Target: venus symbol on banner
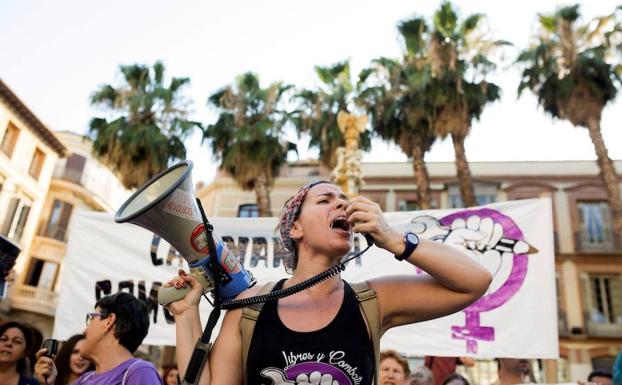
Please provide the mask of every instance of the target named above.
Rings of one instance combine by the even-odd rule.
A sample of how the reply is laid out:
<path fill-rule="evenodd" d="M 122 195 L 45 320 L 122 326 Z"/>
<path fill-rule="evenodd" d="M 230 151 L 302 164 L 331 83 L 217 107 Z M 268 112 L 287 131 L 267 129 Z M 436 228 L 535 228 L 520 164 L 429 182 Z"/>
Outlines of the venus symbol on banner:
<path fill-rule="evenodd" d="M 480 313 L 490 311 L 503 305 L 518 292 L 524 281 L 528 268 L 528 254 L 538 253 L 537 249 L 527 243 L 519 226 L 509 217 L 493 209 L 483 208 L 481 209 L 459 211 L 443 217 L 439 220 L 431 216 L 419 216 L 412 220 L 412 231 L 425 238 L 464 249 L 469 255 L 489 270 L 493 276 L 493 280 L 487 293 L 476 302 L 465 309 L 465 325 L 451 327 L 453 339 L 466 340 L 466 353 L 478 353 L 478 341 L 494 341 L 495 333 L 493 327 L 480 325 Z M 508 274 L 502 273 L 509 270 Z"/>

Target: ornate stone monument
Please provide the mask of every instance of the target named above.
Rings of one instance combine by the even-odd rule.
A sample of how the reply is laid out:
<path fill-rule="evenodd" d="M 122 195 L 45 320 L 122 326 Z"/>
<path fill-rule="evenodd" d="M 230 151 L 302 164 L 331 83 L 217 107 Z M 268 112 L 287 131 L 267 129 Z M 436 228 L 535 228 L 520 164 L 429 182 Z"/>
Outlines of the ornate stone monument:
<path fill-rule="evenodd" d="M 367 122 L 367 115 L 355 116 L 344 111 L 340 111 L 337 116 L 337 123 L 345 138 L 345 147 L 339 147 L 337 150 L 337 164 L 332 173 L 332 178 L 333 182 L 339 185 L 346 194 L 350 196 L 358 194 L 358 190 L 363 185 L 361 166 L 362 152 L 359 148 L 360 135 L 365 129 Z"/>

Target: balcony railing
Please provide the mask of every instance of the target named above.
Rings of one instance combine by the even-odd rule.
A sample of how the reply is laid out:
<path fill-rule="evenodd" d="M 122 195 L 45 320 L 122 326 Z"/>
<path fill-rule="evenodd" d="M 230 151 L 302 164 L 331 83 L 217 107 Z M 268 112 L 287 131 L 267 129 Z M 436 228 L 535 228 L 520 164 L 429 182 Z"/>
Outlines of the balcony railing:
<path fill-rule="evenodd" d="M 622 322 L 613 323 L 607 322 L 598 322 L 594 321 L 586 314 L 584 314 L 587 335 L 590 337 L 610 337 L 617 338 L 622 335 Z"/>
<path fill-rule="evenodd" d="M 78 184 L 82 184 L 82 178 L 84 173 L 83 171 L 85 170 L 77 170 L 68 168 L 64 168 L 60 170 L 59 171 L 55 177 L 57 177 L 64 180 Z"/>
<path fill-rule="evenodd" d="M 62 242 L 67 242 L 67 225 L 53 225 L 51 226 L 46 226 L 41 228 L 40 235 L 47 237 L 55 239 Z"/>
<path fill-rule="evenodd" d="M 58 295 L 55 292 L 48 290 L 26 285 L 19 285 L 12 288 L 11 297 L 11 307 L 22 310 L 33 312 L 50 316 L 54 316 L 56 308 Z"/>
<path fill-rule="evenodd" d="M 599 242 L 595 242 L 590 240 L 586 233 L 580 232 L 575 232 L 574 237 L 576 250 L 581 252 L 596 253 L 613 253 L 622 251 L 619 245 L 619 241 L 617 241 L 615 236 L 612 236 L 610 240 Z"/>

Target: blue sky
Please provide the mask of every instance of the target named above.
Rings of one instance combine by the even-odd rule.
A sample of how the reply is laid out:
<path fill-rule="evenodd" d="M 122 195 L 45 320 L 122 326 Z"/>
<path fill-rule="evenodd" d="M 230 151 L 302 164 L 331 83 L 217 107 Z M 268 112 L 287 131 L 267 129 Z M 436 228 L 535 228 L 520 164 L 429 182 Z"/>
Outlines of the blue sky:
<path fill-rule="evenodd" d="M 164 62 L 168 75 L 190 77 L 192 82 L 186 93 L 193 102 L 193 118 L 210 124 L 216 117 L 206 106 L 206 97 L 244 71 L 257 71 L 264 83 L 279 80 L 303 86 L 314 86 L 313 65 L 328 65 L 347 58 L 351 58 L 354 75 L 377 56 L 397 57 L 401 51 L 395 23 L 416 14 L 429 15 L 438 7 L 439 1 L 409 0 L 369 1 L 365 0 L 267 1 L 234 0 L 226 1 L 109 1 L 102 3 L 83 1 L 0 1 L 0 76 L 50 128 L 85 133 L 90 118 L 100 113 L 89 106 L 89 96 L 100 84 L 115 82 L 120 64 Z M 499 71 L 493 79 L 504 88 L 503 99 L 485 110 L 480 122 L 476 122 L 466 143 L 467 155 L 470 161 L 595 159 L 595 154 L 586 130 L 553 120 L 544 114 L 529 93 L 517 100 L 518 71 L 506 68 Z M 547 0 L 511 2 L 487 0 L 454 1 L 464 15 L 476 12 L 486 13 L 496 37 L 512 41 L 519 48 L 528 45 L 537 12 L 549 12 L 565 2 Z M 622 110 L 619 98 L 605 108 L 601 128 L 612 159 L 622 159 Z M 187 142 L 190 157 L 195 163 L 194 179 L 208 182 L 213 178 L 215 166 L 208 148 L 201 143 L 197 134 Z M 365 161 L 406 160 L 399 149 L 377 142 Z M 590 17 L 610 12 L 618 2 L 606 0 L 582 2 L 583 15 Z M 426 158 L 430 161 L 453 161 L 453 150 L 449 140 L 436 144 Z M 300 145 L 302 158 L 314 156 L 303 141 Z M 516 51 L 510 50 L 507 57 L 513 58 Z"/>

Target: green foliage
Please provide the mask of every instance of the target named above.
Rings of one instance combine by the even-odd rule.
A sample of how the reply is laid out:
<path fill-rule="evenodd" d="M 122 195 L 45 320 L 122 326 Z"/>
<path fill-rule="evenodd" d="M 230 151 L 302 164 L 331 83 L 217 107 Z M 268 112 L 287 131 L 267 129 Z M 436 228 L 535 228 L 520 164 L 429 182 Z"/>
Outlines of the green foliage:
<path fill-rule="evenodd" d="M 423 153 L 429 150 L 435 139 L 435 135 L 431 127 L 428 112 L 431 106 L 431 99 L 422 98 L 420 92 L 425 91 L 426 87 L 430 80 L 429 71 L 420 71 L 415 68 L 397 60 L 382 57 L 374 60 L 371 68 L 364 69 L 359 76 L 359 85 L 360 91 L 357 97 L 357 103 L 365 108 L 369 114 L 374 132 L 383 139 L 398 144 L 409 158 L 416 146 Z"/>
<path fill-rule="evenodd" d="M 612 16 L 601 17 L 579 26 L 580 13 L 579 4 L 568 7 L 564 7 L 549 15 L 540 15 L 540 30 L 535 44 L 521 52 L 515 61 L 522 66 L 522 75 L 518 90 L 519 95 L 526 89 L 531 90 L 538 98 L 539 103 L 547 113 L 556 118 L 569 119 L 573 124 L 586 126 L 588 118 L 599 119 L 603 107 L 616 96 L 616 83 L 620 81 L 616 66 L 607 62 L 608 54 L 613 47 L 610 45 L 613 35 L 620 33 L 620 22 L 613 22 Z"/>
<path fill-rule="evenodd" d="M 117 86 L 104 84 L 90 96 L 92 105 L 103 108 L 109 117 L 96 117 L 91 120 L 88 135 L 93 141 L 94 152 L 119 175 L 123 184 L 128 188 L 138 187 L 160 171 L 166 168 L 173 161 L 185 159 L 186 151 L 183 142 L 200 124 L 186 119 L 187 113 L 186 109 L 188 104 L 182 94 L 184 87 L 189 84 L 189 78 L 172 78 L 168 85 L 164 84 L 164 65 L 157 61 L 151 69 L 147 66 L 138 64 L 119 66 L 123 81 Z"/>
<path fill-rule="evenodd" d="M 417 55 L 422 53 L 425 48 L 426 43 L 423 39 L 425 35 L 428 31 L 428 27 L 424 18 L 416 17 L 409 20 L 403 21 L 398 24 L 398 30 L 404 39 L 407 52 L 411 55 Z"/>
<path fill-rule="evenodd" d="M 457 40 L 458 36 L 457 33 L 458 21 L 458 17 L 455 11 L 451 5 L 448 1 L 444 1 L 438 11 L 436 11 L 433 17 L 433 23 L 435 32 L 444 38 L 448 38 L 452 40 Z M 471 18 L 469 18 L 470 23 L 472 24 Z"/>
<path fill-rule="evenodd" d="M 283 139 L 281 128 L 286 120 L 286 113 L 282 108 L 283 96 L 292 87 L 278 82 L 262 89 L 258 76 L 250 72 L 237 76 L 234 86 L 227 86 L 209 96 L 208 103 L 220 113 L 216 123 L 209 125 L 204 132 L 204 139 L 210 142 L 213 154 L 221 163 L 221 167 L 235 179 L 243 189 L 254 190 L 259 177 L 265 178 L 266 182 L 271 185 L 280 168 L 286 163 L 288 151 L 297 149 L 295 145 Z"/>
<path fill-rule="evenodd" d="M 482 33 L 483 28 L 482 23 L 485 19 L 482 14 L 472 14 L 462 20 L 450 2 L 445 1 L 434 14 L 431 25 L 427 25 L 425 19 L 418 17 L 400 23 L 399 28 L 406 46 L 404 61 L 407 69 L 407 87 L 416 93 L 410 98 L 424 100 L 425 111 L 420 112 L 426 117 L 428 126 L 432 127 L 441 138 L 450 133 L 466 135 L 473 119 L 479 119 L 485 105 L 500 99 L 500 87 L 485 80 L 487 74 L 496 68 L 496 64 L 491 58 L 496 51 L 509 43 L 502 40 L 495 40 Z"/>
<path fill-rule="evenodd" d="M 575 5 L 560 8 L 555 14 L 555 18 L 560 18 L 565 20 L 569 22 L 574 22 L 578 20 L 580 16 L 579 9 L 579 4 L 575 4 Z"/>
<path fill-rule="evenodd" d="M 355 91 L 351 80 L 349 60 L 345 60 L 329 66 L 315 66 L 315 72 L 321 83 L 316 89 L 300 89 L 293 97 L 295 108 L 287 117 L 298 130 L 299 134 L 309 135 L 310 139 L 309 148 L 319 148 L 320 163 L 332 170 L 336 164 L 336 151 L 338 147 L 345 145 L 345 140 L 342 133 L 337 124 L 337 115 L 341 110 L 351 112 L 351 106 Z M 369 131 L 365 131 L 361 136 L 360 149 L 369 150 L 371 143 Z"/>

